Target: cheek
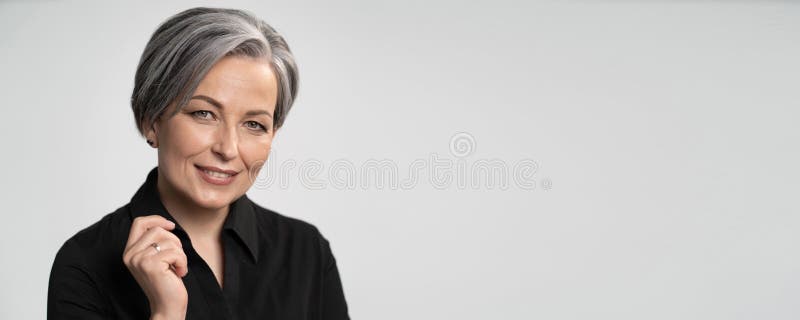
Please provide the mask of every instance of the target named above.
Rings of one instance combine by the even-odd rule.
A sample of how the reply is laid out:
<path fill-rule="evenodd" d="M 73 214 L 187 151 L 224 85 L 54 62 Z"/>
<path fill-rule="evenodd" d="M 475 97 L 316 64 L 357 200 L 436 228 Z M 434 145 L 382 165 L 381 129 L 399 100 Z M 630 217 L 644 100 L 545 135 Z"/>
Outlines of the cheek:
<path fill-rule="evenodd" d="M 264 165 L 268 158 L 271 147 L 271 139 L 266 139 L 255 138 L 251 139 L 244 139 L 240 145 L 240 154 L 245 165 L 250 171 L 257 170 Z"/>
<path fill-rule="evenodd" d="M 170 154 L 174 157 L 178 157 L 182 159 L 173 159 L 179 161 L 185 158 L 200 153 L 211 145 L 213 138 L 213 130 L 211 126 L 193 124 L 186 121 L 176 121 L 170 128 L 166 138 L 169 142 Z"/>

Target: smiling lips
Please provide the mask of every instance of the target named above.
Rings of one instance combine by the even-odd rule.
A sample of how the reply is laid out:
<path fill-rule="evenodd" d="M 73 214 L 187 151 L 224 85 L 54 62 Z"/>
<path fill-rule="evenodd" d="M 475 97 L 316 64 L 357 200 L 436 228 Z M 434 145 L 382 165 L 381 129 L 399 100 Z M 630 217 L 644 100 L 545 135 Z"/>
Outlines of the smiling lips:
<path fill-rule="evenodd" d="M 233 170 L 225 170 L 215 167 L 201 166 L 195 165 L 199 172 L 201 176 L 205 181 L 215 185 L 227 185 L 231 183 L 234 179 L 238 172 Z"/>

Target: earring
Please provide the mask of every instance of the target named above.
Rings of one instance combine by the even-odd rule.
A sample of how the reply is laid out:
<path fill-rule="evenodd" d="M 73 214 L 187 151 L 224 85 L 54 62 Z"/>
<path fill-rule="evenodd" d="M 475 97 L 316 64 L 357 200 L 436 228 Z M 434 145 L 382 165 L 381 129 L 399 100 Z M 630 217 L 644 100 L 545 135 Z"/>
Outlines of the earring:
<path fill-rule="evenodd" d="M 152 145 L 153 147 L 154 143 L 153 141 L 148 139 L 147 142 L 151 147 Z"/>

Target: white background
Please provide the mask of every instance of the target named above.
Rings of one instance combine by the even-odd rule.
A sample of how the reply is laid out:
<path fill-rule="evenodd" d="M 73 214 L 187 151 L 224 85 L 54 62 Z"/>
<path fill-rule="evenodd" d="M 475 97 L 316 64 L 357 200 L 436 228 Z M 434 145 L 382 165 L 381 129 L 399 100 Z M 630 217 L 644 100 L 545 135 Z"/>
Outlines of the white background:
<path fill-rule="evenodd" d="M 457 132 L 468 132 L 477 144 L 466 160 L 497 159 L 512 165 L 525 158 L 537 162 L 536 189 L 435 187 L 424 178 L 412 189 L 307 189 L 296 177 L 286 186 L 253 187 L 248 194 L 261 205 L 315 224 L 332 243 L 353 319 L 800 319 L 800 222 L 799 185 L 800 5 L 775 1 L 601 1 L 559 2 L 437 1 L 354 2 L 234 1 L 219 3 L 132 1 L 126 3 L 61 1 L 0 1 L 0 64 L 3 220 L 0 224 L 0 319 L 44 319 L 48 276 L 55 253 L 67 238 L 128 202 L 156 161 L 156 154 L 136 132 L 129 103 L 136 63 L 151 33 L 166 17 L 197 4 L 249 9 L 283 33 L 295 53 L 301 72 L 300 96 L 277 137 L 271 162 L 316 160 L 327 166 L 341 158 L 359 166 L 371 159 L 394 161 L 404 174 L 413 159 L 426 159 L 432 154 L 451 159 L 449 140 Z"/>

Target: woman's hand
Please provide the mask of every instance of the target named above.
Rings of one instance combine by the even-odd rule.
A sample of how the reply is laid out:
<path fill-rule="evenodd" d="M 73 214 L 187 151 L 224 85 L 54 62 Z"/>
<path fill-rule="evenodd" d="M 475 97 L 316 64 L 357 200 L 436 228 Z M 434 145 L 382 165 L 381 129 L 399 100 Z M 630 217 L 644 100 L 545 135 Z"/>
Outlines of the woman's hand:
<path fill-rule="evenodd" d="M 185 319 L 188 301 L 188 294 L 181 278 L 188 273 L 187 258 L 182 248 L 182 243 L 176 235 L 167 230 L 173 230 L 176 224 L 158 215 L 151 215 L 135 218 L 132 224 L 123 257 L 123 261 L 146 295 L 150 304 L 152 318 L 165 319 Z M 152 243 L 157 243 L 161 251 L 156 250 Z"/>

